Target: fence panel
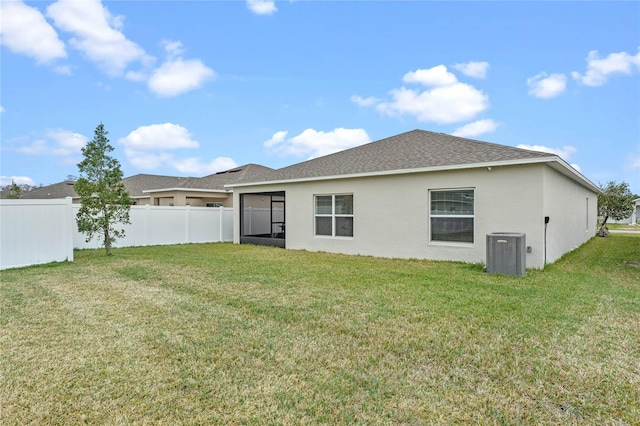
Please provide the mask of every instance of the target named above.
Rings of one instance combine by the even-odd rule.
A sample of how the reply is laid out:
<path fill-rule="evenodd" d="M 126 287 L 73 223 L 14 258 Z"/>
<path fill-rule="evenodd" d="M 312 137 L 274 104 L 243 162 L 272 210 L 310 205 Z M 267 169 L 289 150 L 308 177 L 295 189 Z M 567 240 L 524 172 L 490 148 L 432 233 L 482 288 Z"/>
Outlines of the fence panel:
<path fill-rule="evenodd" d="M 0 269 L 67 260 L 73 260 L 73 248 L 103 248 L 103 235 L 96 235 L 87 243 L 85 234 L 80 233 L 77 228 L 76 215 L 81 205 L 71 204 L 71 198 L 63 200 L 1 200 L 0 205 Z M 215 242 L 233 242 L 233 208 L 223 208 L 160 206 L 132 206 L 130 212 L 131 224 L 118 226 L 125 230 L 125 237 L 115 242 L 113 246 L 118 247 Z"/>
<path fill-rule="evenodd" d="M 220 211 L 222 211 L 223 219 L 221 227 L 222 241 L 227 242 L 233 242 L 233 232 L 234 208 L 225 208 Z"/>
<path fill-rule="evenodd" d="M 145 206 L 131 206 L 130 217 L 131 224 L 118 227 L 125 230 L 125 237 L 115 242 L 113 246 L 120 247 L 215 242 L 228 242 L 233 241 L 233 208 L 216 208 L 183 206 Z M 97 248 L 102 247 L 103 237 L 97 234 L 89 243 L 85 241 L 85 235 L 80 233 L 75 226 L 74 233 L 74 248 Z M 77 212 L 80 206 L 74 204 L 74 220 Z"/>
<path fill-rule="evenodd" d="M 73 261 L 73 246 L 72 235 L 75 225 L 72 216 L 72 204 L 70 199 L 40 200 L 0 200 L 0 269 L 4 269 L 59 261 Z"/>

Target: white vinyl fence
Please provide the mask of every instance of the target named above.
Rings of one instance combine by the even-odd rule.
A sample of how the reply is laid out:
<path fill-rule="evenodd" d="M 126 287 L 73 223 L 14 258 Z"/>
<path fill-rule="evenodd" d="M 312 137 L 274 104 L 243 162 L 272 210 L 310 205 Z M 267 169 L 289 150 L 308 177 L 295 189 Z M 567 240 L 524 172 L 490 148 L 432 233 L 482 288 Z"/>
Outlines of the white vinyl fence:
<path fill-rule="evenodd" d="M 68 200 L 0 200 L 0 221 L 2 225 L 0 236 L 0 269 L 57 261 L 73 260 L 73 248 L 103 248 L 103 237 L 99 234 L 86 243 L 86 235 L 77 231 L 76 216 L 80 206 Z M 119 247 L 212 242 L 228 242 L 233 240 L 233 208 L 139 206 L 132 206 L 130 212 L 131 225 L 117 225 L 125 230 L 125 237 L 116 241 L 112 247 Z"/>
<path fill-rule="evenodd" d="M 71 198 L 50 200 L 0 200 L 0 269 L 12 268 L 57 261 L 73 261 L 73 234 L 76 228 L 73 213 Z"/>

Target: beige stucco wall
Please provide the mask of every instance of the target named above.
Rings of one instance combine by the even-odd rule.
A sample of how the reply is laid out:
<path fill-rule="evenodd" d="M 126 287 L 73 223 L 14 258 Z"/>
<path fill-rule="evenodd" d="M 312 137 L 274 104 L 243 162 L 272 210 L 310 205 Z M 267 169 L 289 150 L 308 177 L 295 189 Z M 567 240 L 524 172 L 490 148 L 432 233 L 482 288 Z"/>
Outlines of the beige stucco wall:
<path fill-rule="evenodd" d="M 146 205 L 150 204 L 150 198 L 148 197 L 142 197 L 138 198 L 134 198 L 133 200 L 136 204 L 135 205 L 143 206 Z"/>
<path fill-rule="evenodd" d="M 496 232 L 517 232 L 526 234 L 526 245 L 531 247 L 531 252 L 526 255 L 527 268 L 542 268 L 544 263 L 544 215 L 556 217 L 557 225 L 579 221 L 584 228 L 584 206 L 576 212 L 576 199 L 585 195 L 589 191 L 573 188 L 575 184 L 543 164 L 494 167 L 490 171 L 486 168 L 333 180 L 290 184 L 234 188 L 234 202 L 238 205 L 239 193 L 286 190 L 286 248 L 388 257 L 462 261 L 469 262 L 486 262 L 486 234 Z M 473 244 L 429 242 L 429 190 L 473 188 L 475 192 L 475 223 Z M 349 193 L 354 195 L 354 238 L 331 238 L 314 236 L 314 195 Z M 547 251 L 547 259 L 556 259 L 566 245 L 560 244 L 560 233 L 554 234 L 553 243 L 561 246 Z M 573 239 L 571 247 L 586 238 L 588 232 L 581 231 L 580 237 L 568 237 L 576 229 L 572 226 L 561 232 L 565 239 Z M 234 223 L 234 242 L 239 242 L 239 210 Z M 558 185 L 551 195 L 546 195 L 543 190 L 545 183 Z M 574 191 L 576 196 L 567 197 L 561 194 Z"/>
<path fill-rule="evenodd" d="M 195 191 L 161 191 L 151 193 L 148 203 L 152 205 L 167 206 L 184 206 L 188 204 L 195 207 L 205 207 L 207 203 L 222 202 L 224 207 L 233 207 L 233 198 L 230 193 L 207 193 Z"/>

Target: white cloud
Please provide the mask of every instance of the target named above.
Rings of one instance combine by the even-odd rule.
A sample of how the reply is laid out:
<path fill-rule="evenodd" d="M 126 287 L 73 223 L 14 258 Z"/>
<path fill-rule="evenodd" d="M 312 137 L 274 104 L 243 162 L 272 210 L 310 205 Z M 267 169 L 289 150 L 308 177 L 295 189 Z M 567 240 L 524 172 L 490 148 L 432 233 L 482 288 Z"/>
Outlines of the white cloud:
<path fill-rule="evenodd" d="M 91 60 L 96 63 L 109 74 L 115 76 L 121 76 L 130 63 L 138 61 L 147 66 L 154 60 L 141 48 L 135 43 L 127 39 L 122 32 L 123 16 L 112 16 L 107 8 L 103 6 L 99 0 L 59 0 L 47 7 L 47 16 L 51 18 L 57 28 L 72 33 L 75 37 L 71 38 L 69 42 L 71 46 L 81 51 Z"/>
<path fill-rule="evenodd" d="M 567 78 L 564 74 L 552 74 L 548 76 L 546 72 L 542 72 L 526 80 L 529 87 L 529 94 L 538 98 L 549 99 L 557 96 L 561 94 L 565 91 Z"/>
<path fill-rule="evenodd" d="M 288 131 L 278 131 L 268 140 L 264 142 L 264 146 L 269 148 L 286 141 L 286 137 L 288 133 Z"/>
<path fill-rule="evenodd" d="M 402 87 L 390 91 L 391 100 L 379 100 L 373 97 L 365 98 L 355 95 L 351 97 L 352 101 L 362 106 L 368 106 L 375 107 L 380 113 L 392 116 L 398 116 L 407 115 L 415 117 L 419 122 L 454 123 L 472 119 L 480 113 L 489 107 L 488 96 L 478 89 L 468 84 L 462 83 L 442 64 L 428 69 L 419 69 L 405 74 L 402 80 L 406 83 L 418 83 L 430 87 L 424 90 Z"/>
<path fill-rule="evenodd" d="M 145 126 L 141 126 L 131 132 L 125 137 L 117 141 L 130 149 L 138 151 L 161 150 L 168 150 L 186 148 L 197 148 L 199 143 L 193 139 L 189 131 L 185 128 L 179 125 L 171 123 L 165 123 L 161 124 L 156 124 Z"/>
<path fill-rule="evenodd" d="M 2 106 L 0 106 L 0 114 L 4 113 L 6 111 L 4 107 Z"/>
<path fill-rule="evenodd" d="M 640 51 L 634 56 L 626 52 L 612 53 L 605 58 L 600 58 L 597 50 L 589 51 L 586 59 L 587 63 L 587 69 L 585 74 L 583 75 L 576 71 L 572 72 L 573 78 L 583 84 L 594 87 L 604 85 L 611 74 L 631 74 L 636 69 L 640 68 Z"/>
<path fill-rule="evenodd" d="M 579 165 L 574 163 L 573 163 L 569 165 L 579 172 L 581 172 L 581 169 Z"/>
<path fill-rule="evenodd" d="M 178 41 L 170 40 L 163 40 L 161 43 L 165 50 L 169 59 L 172 59 L 180 56 L 184 52 L 184 48 L 182 42 Z"/>
<path fill-rule="evenodd" d="M 483 79 L 486 77 L 486 74 L 490 66 L 488 62 L 476 62 L 472 61 L 467 63 L 458 63 L 452 67 L 466 75 L 474 78 Z"/>
<path fill-rule="evenodd" d="M 208 174 L 238 166 L 231 158 L 222 157 L 206 162 L 194 157 L 186 158 L 178 158 L 172 151 L 183 149 L 194 149 L 199 147 L 199 143 L 195 140 L 187 129 L 177 124 L 169 123 L 164 123 L 139 127 L 117 142 L 125 146 L 125 155 L 129 163 L 140 169 L 151 170 L 163 167 L 171 167 L 183 173 L 196 174 Z"/>
<path fill-rule="evenodd" d="M 406 73 L 402 80 L 406 83 L 418 83 L 426 86 L 435 87 L 450 86 L 457 83 L 457 79 L 454 74 L 450 73 L 444 65 L 440 65 L 427 69 L 420 69 Z"/>
<path fill-rule="evenodd" d="M 35 186 L 35 182 L 32 178 L 25 176 L 0 176 L 0 186 L 4 186 L 11 185 L 13 181 L 18 185 L 25 184 L 31 186 Z"/>
<path fill-rule="evenodd" d="M 29 155 L 45 155 L 65 157 L 71 157 L 80 156 L 82 147 L 84 147 L 87 141 L 86 137 L 78 133 L 62 129 L 47 129 L 42 136 L 38 136 L 27 144 L 17 148 L 17 151 Z"/>
<path fill-rule="evenodd" d="M 68 44 L 81 52 L 111 77 L 124 77 L 129 80 L 139 82 L 146 82 L 150 91 L 162 97 L 173 97 L 198 88 L 208 79 L 215 77 L 215 72 L 198 59 L 184 60 L 181 56 L 185 49 L 180 41 L 164 40 L 161 43 L 166 53 L 166 61 L 153 70 L 156 59 L 134 42 L 126 38 L 122 31 L 124 20 L 124 16 L 115 16 L 98 0 L 59 0 L 47 6 L 47 15 L 58 29 L 72 34 Z M 34 57 L 40 62 L 48 62 L 54 59 L 66 57 L 65 46 L 58 38 L 56 31 L 47 22 L 38 9 L 29 7 L 18 1 L 0 2 L 2 13 L 2 42 L 11 49 Z M 71 75 L 71 67 L 67 65 L 58 65 L 53 70 L 60 74 Z M 127 69 L 134 63 L 140 64 L 138 69 Z"/>
<path fill-rule="evenodd" d="M 445 87 L 439 87 L 421 92 L 405 88 L 395 89 L 390 92 L 393 98 L 391 102 L 381 102 L 376 107 L 380 112 L 391 116 L 410 115 L 423 122 L 454 123 L 471 119 L 488 108 L 488 97 L 479 90 L 467 84 L 460 83 Z"/>
<path fill-rule="evenodd" d="M 632 155 L 629 162 L 631 170 L 640 170 L 640 156 L 636 155 Z"/>
<path fill-rule="evenodd" d="M 491 119 L 483 119 L 465 125 L 457 129 L 452 133 L 454 136 L 465 137 L 473 137 L 478 136 L 482 134 L 494 132 L 499 125 L 500 124 Z"/>
<path fill-rule="evenodd" d="M 160 67 L 155 69 L 148 82 L 148 86 L 151 91 L 159 96 L 166 97 L 176 96 L 200 87 L 206 80 L 215 77 L 215 72 L 206 66 L 199 60 L 184 60 L 181 58 L 175 58 L 163 63 Z"/>
<path fill-rule="evenodd" d="M 55 30 L 46 20 L 42 14 L 37 8 L 28 6 L 20 1 L 1 1 L 0 6 L 1 19 L 0 32 L 2 36 L 1 43 L 14 52 L 26 55 L 35 59 L 38 64 L 49 63 L 57 59 L 66 58 L 65 44 L 59 39 Z"/>
<path fill-rule="evenodd" d="M 192 174 L 201 174 L 206 175 L 234 168 L 238 166 L 235 161 L 227 157 L 218 157 L 208 162 L 204 162 L 198 158 L 190 158 L 172 161 L 170 162 L 173 167 L 183 173 Z"/>
<path fill-rule="evenodd" d="M 125 148 L 125 155 L 129 163 L 138 168 L 144 170 L 152 170 L 160 167 L 168 163 L 173 159 L 173 155 L 165 152 L 155 153 L 142 150 L 138 150 L 129 148 Z"/>
<path fill-rule="evenodd" d="M 368 106 L 372 106 L 380 102 L 380 98 L 370 97 L 364 98 L 360 96 L 356 95 L 354 95 L 349 99 L 353 102 L 361 106 L 368 107 Z"/>
<path fill-rule="evenodd" d="M 539 145 L 533 145 L 521 144 L 516 146 L 518 148 L 554 154 L 560 157 L 565 160 L 568 160 L 573 154 L 577 152 L 576 148 L 572 146 L 565 146 L 561 148 L 556 148 Z"/>
<path fill-rule="evenodd" d="M 247 0 L 246 4 L 249 9 L 254 13 L 260 15 L 270 15 L 277 11 L 277 9 L 275 5 L 275 1 L 271 0 Z"/>
<path fill-rule="evenodd" d="M 310 128 L 305 130 L 300 134 L 294 137 L 287 139 L 287 131 L 276 132 L 268 141 L 264 142 L 264 146 L 271 149 L 271 151 L 281 155 L 291 155 L 300 157 L 304 156 L 313 158 L 333 153 L 370 142 L 370 138 L 364 129 L 352 129 L 338 128 L 328 132 L 318 131 Z"/>

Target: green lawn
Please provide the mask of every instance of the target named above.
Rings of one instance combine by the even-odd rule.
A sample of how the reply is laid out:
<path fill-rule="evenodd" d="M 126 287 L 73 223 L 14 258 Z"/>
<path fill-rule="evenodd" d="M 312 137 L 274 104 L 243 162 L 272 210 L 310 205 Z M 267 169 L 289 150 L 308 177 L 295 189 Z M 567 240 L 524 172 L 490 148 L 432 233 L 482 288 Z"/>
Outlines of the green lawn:
<path fill-rule="evenodd" d="M 636 225 L 629 224 L 625 224 L 607 223 L 606 227 L 610 230 L 627 230 L 640 231 L 640 226 Z"/>
<path fill-rule="evenodd" d="M 76 251 L 75 261 L 0 272 L 0 424 L 453 424 L 640 424 L 640 267 L 640 236 L 617 234 L 595 239 L 542 271 L 529 271 L 525 277 L 487 276 L 480 265 L 348 256 L 226 244 L 209 244 L 116 249 L 110 258 L 101 250 Z"/>

